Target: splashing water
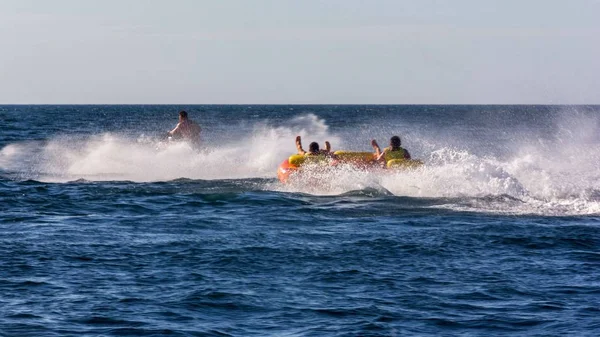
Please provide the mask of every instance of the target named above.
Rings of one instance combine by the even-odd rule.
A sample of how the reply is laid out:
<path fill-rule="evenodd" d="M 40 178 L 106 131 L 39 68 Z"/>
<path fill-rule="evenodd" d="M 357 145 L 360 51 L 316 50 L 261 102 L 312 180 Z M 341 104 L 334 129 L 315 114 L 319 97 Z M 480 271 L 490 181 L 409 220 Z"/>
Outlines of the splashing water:
<path fill-rule="evenodd" d="M 549 136 L 540 135 L 538 131 L 517 130 L 513 132 L 508 152 L 479 154 L 482 150 L 476 147 L 483 140 L 469 137 L 467 133 L 457 135 L 463 138 L 463 146 L 447 145 L 447 135 L 442 136 L 435 130 L 423 129 L 421 133 L 412 132 L 403 141 L 416 158 L 424 160 L 426 165 L 419 169 L 400 172 L 373 172 L 347 167 L 314 171 L 311 175 L 291 184 L 282 185 L 277 182 L 268 183 L 264 188 L 288 192 L 299 192 L 320 195 L 337 195 L 358 190 L 372 189 L 378 193 L 421 198 L 441 198 L 458 199 L 450 202 L 447 207 L 472 211 L 557 214 L 600 214 L 600 155 L 599 122 L 596 116 L 569 113 L 554 116 L 553 124 L 556 132 Z M 334 133 L 326 121 L 311 112 L 287 119 L 281 125 L 275 126 L 264 120 L 253 124 L 249 132 L 240 132 L 235 139 L 233 133 L 199 152 L 184 142 L 167 142 L 143 135 L 136 138 L 117 133 L 105 133 L 88 136 L 55 136 L 45 141 L 12 142 L 0 149 L 0 169 L 24 179 L 59 182 L 83 179 L 94 181 L 127 180 L 137 182 L 166 181 L 181 178 L 210 180 L 261 178 L 273 178 L 280 162 L 295 152 L 294 137 L 300 134 L 305 142 L 316 141 L 322 144 L 326 140 L 331 141 L 335 149 L 364 151 L 366 142 L 356 137 L 356 130 L 341 128 Z M 370 134 L 372 130 L 362 128 L 361 133 Z"/>

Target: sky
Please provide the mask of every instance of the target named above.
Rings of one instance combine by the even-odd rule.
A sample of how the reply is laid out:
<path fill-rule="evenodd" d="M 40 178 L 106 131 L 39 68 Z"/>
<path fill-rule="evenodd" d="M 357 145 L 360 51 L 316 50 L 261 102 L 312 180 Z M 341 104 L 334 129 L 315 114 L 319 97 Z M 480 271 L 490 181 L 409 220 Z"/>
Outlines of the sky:
<path fill-rule="evenodd" d="M 600 0 L 238 0 L 1 0 L 0 8 L 0 104 L 600 104 Z"/>

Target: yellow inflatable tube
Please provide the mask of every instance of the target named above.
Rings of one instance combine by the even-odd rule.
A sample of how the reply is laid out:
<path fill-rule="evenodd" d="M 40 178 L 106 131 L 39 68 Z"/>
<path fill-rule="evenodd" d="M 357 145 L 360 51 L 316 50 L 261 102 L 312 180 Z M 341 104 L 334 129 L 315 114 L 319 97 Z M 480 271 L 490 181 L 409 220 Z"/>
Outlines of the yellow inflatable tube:
<path fill-rule="evenodd" d="M 296 155 L 291 155 L 288 159 L 289 164 L 296 166 L 299 166 L 303 164 L 306 159 L 306 156 L 298 154 L 294 154 Z"/>
<path fill-rule="evenodd" d="M 361 165 L 366 164 L 371 165 L 376 163 L 375 153 L 369 152 L 344 151 L 340 150 L 334 152 L 335 161 L 339 163 L 348 163 Z M 327 157 L 321 155 L 315 156 L 308 156 L 297 154 L 289 156 L 288 160 L 289 164 L 293 166 L 299 167 L 306 163 L 315 163 L 324 164 L 328 163 Z M 416 168 L 422 166 L 423 162 L 420 160 L 398 159 L 387 160 L 386 167 L 392 169 L 401 169 Z"/>
<path fill-rule="evenodd" d="M 338 162 L 343 163 L 355 163 L 362 164 L 373 163 L 375 160 L 375 155 L 370 152 L 366 152 L 344 151 L 339 150 L 332 153 L 334 154 L 333 158 Z M 327 157 L 323 155 L 314 156 L 310 156 L 295 154 L 296 155 L 291 155 L 288 159 L 289 164 L 296 166 L 300 166 L 306 163 L 323 163 L 327 161 Z"/>
<path fill-rule="evenodd" d="M 291 155 L 288 159 L 289 164 L 293 165 L 298 167 L 304 164 L 324 164 L 328 163 L 327 157 L 323 155 L 308 156 L 304 155 L 296 154 L 295 155 Z"/>
<path fill-rule="evenodd" d="M 412 169 L 420 167 L 424 164 L 421 160 L 403 159 L 393 159 L 388 161 L 387 161 L 386 165 L 388 169 Z"/>
<path fill-rule="evenodd" d="M 375 155 L 371 152 L 364 152 L 344 151 L 340 150 L 334 152 L 335 158 L 342 162 L 350 161 L 348 162 L 370 162 L 375 160 Z"/>

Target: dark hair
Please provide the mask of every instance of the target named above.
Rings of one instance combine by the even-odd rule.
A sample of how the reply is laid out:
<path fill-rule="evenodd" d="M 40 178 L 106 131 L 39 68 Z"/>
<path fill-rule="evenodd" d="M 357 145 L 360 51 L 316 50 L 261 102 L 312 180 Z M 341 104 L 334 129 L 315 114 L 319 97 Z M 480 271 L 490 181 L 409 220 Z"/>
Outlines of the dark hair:
<path fill-rule="evenodd" d="M 399 136 L 392 136 L 390 140 L 390 145 L 395 148 L 400 147 L 401 145 L 401 140 Z"/>
<path fill-rule="evenodd" d="M 187 112 L 183 110 L 182 109 L 179 113 L 179 116 L 183 118 L 187 118 L 188 116 Z"/>
<path fill-rule="evenodd" d="M 311 143 L 310 143 L 309 147 L 309 151 L 312 152 L 318 152 L 319 150 L 319 146 L 317 142 L 313 142 Z"/>

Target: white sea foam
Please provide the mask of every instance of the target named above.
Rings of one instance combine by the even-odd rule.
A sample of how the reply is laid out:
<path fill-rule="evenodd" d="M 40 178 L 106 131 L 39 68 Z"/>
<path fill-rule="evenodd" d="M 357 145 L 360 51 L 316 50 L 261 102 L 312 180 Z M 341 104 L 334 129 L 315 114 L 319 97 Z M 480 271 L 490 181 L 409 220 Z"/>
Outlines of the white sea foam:
<path fill-rule="evenodd" d="M 0 150 L 0 168 L 11 171 L 15 171 L 30 178 L 45 181 L 61 182 L 82 179 L 97 181 L 124 180 L 140 182 L 173 180 L 178 178 L 201 179 L 236 179 L 258 177 L 273 177 L 279 163 L 295 151 L 295 135 L 301 135 L 306 141 L 317 141 L 322 144 L 326 139 L 337 143 L 337 138 L 328 134 L 328 128 L 324 121 L 311 114 L 292 119 L 286 127 L 272 127 L 263 123 L 258 123 L 247 137 L 218 144 L 199 150 L 192 148 L 188 143 L 158 140 L 142 135 L 136 138 L 118 134 L 106 133 L 83 138 L 63 136 L 41 143 L 17 143 L 8 145 Z"/>
<path fill-rule="evenodd" d="M 554 215 L 600 214 L 600 153 L 599 124 L 597 118 L 565 114 L 555 121 L 558 131 L 554 137 L 538 138 L 533 134 L 519 136 L 511 146 L 512 153 L 477 155 L 465 144 L 464 148 L 448 147 L 431 134 L 412 138 L 409 144 L 422 151 L 412 151 L 414 156 L 424 160 L 426 165 L 416 170 L 375 173 L 349 167 L 315 171 L 300 182 L 284 185 L 277 183 L 269 184 L 266 189 L 322 195 L 336 195 L 356 190 L 375 189 L 401 196 L 435 198 L 448 198 L 449 202 L 442 207 L 463 210 L 522 214 L 526 213 Z M 249 135 L 197 151 L 185 143 L 158 141 L 142 135 L 136 138 L 108 133 L 81 138 L 58 137 L 42 143 L 30 142 L 9 144 L 0 150 L 0 169 L 17 173 L 23 177 L 45 181 L 60 182 L 82 179 L 97 181 L 126 180 L 139 182 L 164 181 L 180 178 L 213 180 L 217 179 L 274 178 L 280 162 L 295 152 L 294 137 L 300 134 L 305 142 L 330 140 L 336 149 L 352 150 L 356 140 L 330 133 L 327 122 L 311 114 L 292 119 L 282 126 L 274 127 L 265 122 L 257 123 Z"/>
<path fill-rule="evenodd" d="M 421 148 L 438 148 L 418 156 L 427 163 L 420 169 L 399 172 L 371 173 L 350 169 L 338 169 L 307 180 L 317 180 L 317 184 L 301 183 L 286 186 L 285 190 L 296 190 L 307 193 L 331 195 L 364 188 L 377 188 L 401 196 L 436 198 L 447 198 L 452 201 L 442 206 L 459 210 L 522 214 L 569 215 L 580 214 L 600 214 L 600 126 L 598 118 L 564 112 L 555 122 L 557 133 L 551 137 L 543 138 L 534 133 L 516 135 L 514 143 L 507 147 L 513 149 L 512 153 L 477 155 L 468 149 L 470 144 L 465 144 L 465 148 L 448 147 L 435 141 L 435 135 L 413 140 L 413 144 Z"/>

